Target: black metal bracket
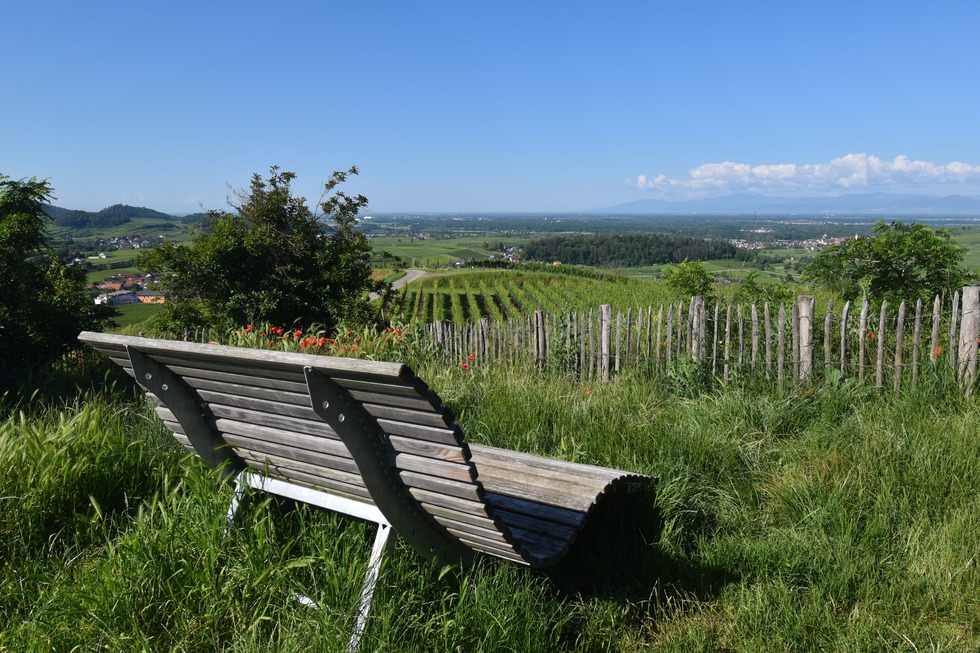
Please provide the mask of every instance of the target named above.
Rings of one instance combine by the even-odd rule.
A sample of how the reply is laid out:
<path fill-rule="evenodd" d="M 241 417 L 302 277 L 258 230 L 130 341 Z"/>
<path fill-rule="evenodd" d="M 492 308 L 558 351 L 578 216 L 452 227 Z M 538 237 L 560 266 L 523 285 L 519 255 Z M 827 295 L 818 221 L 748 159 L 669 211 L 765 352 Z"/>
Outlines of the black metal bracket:
<path fill-rule="evenodd" d="M 374 502 L 398 533 L 426 558 L 434 558 L 444 562 L 460 562 L 466 565 L 472 564 L 475 553 L 459 542 L 427 515 L 399 477 L 396 469 L 390 465 L 387 453 L 392 449 L 386 434 L 374 418 L 344 390 L 327 376 L 310 367 L 304 369 L 313 409 L 337 434 L 347 447 Z"/>
<path fill-rule="evenodd" d="M 209 467 L 220 470 L 223 480 L 233 480 L 235 475 L 246 467 L 245 463 L 215 431 L 208 422 L 207 415 L 202 409 L 192 391 L 179 377 L 164 366 L 137 349 L 127 345 L 126 349 L 133 368 L 135 379 L 143 389 L 159 398 L 174 415 L 199 456 Z"/>

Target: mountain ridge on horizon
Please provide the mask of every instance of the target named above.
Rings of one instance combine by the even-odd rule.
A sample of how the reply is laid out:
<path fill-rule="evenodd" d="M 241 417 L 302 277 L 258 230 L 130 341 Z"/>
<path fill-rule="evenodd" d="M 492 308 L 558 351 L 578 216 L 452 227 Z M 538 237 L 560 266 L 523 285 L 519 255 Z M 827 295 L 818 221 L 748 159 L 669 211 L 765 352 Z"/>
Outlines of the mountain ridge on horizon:
<path fill-rule="evenodd" d="M 592 209 L 586 213 L 625 213 L 632 214 L 655 213 L 670 213 L 674 214 L 697 213 L 745 214 L 758 213 L 798 213 L 803 214 L 826 213 L 844 213 L 866 215 L 900 214 L 905 215 L 935 214 L 965 216 L 980 216 L 980 197 L 953 194 L 944 196 L 911 194 L 894 194 L 882 192 L 869 192 L 826 197 L 818 196 L 762 196 L 745 193 L 711 198 L 683 200 L 642 199 L 602 208 Z"/>
<path fill-rule="evenodd" d="M 711 198 L 683 200 L 640 199 L 605 207 L 574 211 L 535 211 L 535 213 L 596 215 L 604 213 L 631 215 L 654 214 L 711 214 L 718 215 L 785 214 L 848 214 L 858 216 L 927 216 L 980 217 L 980 197 L 954 194 L 943 196 L 873 192 L 825 197 L 819 196 L 762 196 L 743 193 Z M 200 212 L 188 214 L 173 214 L 135 206 L 116 204 L 98 211 L 87 211 L 48 205 L 45 212 L 57 223 L 61 221 L 112 217 L 126 221 L 130 218 L 144 218 L 171 219 L 185 222 L 201 220 L 206 214 Z M 430 214 L 481 214 L 477 212 L 443 211 Z M 379 214 L 398 213 L 390 211 L 378 211 Z M 521 211 L 487 213 L 527 213 Z"/>

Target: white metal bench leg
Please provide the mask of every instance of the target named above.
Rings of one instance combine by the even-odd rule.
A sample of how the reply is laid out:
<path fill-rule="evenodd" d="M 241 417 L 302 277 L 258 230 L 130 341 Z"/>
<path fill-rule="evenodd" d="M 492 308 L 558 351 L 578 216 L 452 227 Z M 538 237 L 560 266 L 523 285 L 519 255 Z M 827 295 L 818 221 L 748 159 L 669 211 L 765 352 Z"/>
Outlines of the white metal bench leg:
<path fill-rule="evenodd" d="M 389 524 L 379 524 L 379 529 L 375 539 L 368 567 L 363 586 L 354 628 L 346 651 L 353 653 L 359 650 L 361 638 L 365 629 L 373 597 L 376 584 L 384 557 L 392 548 L 395 532 Z"/>
<path fill-rule="evenodd" d="M 234 525 L 234 521 L 238 511 L 242 504 L 247 486 L 242 482 L 239 476 L 235 481 L 235 490 L 231 501 L 229 507 L 226 518 L 226 523 L 223 534 L 226 538 Z"/>

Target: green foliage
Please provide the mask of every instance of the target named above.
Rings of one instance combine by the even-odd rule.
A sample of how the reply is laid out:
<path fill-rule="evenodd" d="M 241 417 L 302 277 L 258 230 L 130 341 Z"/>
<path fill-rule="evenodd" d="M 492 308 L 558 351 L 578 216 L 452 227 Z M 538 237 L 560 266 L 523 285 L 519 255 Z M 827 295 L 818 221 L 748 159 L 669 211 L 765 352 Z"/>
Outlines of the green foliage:
<path fill-rule="evenodd" d="M 357 213 L 367 205 L 367 199 L 360 195 L 352 197 L 334 189 L 358 170 L 335 171 L 323 189 L 322 215 L 332 221 L 328 229 L 308 207 L 304 198 L 292 196 L 290 185 L 297 175 L 271 167 L 268 180 L 253 174 L 249 191 L 240 191 L 233 212 L 212 212 L 209 224 L 196 233 L 190 245 L 169 243 L 140 254 L 136 265 L 161 276 L 161 286 L 170 292 L 170 299 L 159 317 L 159 324 L 174 330 L 212 326 L 232 327 L 261 322 L 289 325 L 318 323 L 331 331 L 341 320 L 357 324 L 369 323 L 373 314 L 366 298 L 367 292 L 383 290 L 384 283 L 371 280 L 372 249 L 366 237 L 355 228 Z"/>
<path fill-rule="evenodd" d="M 933 230 L 923 224 L 887 223 L 879 221 L 874 228 L 875 235 L 847 241 L 840 245 L 833 246 L 816 255 L 804 271 L 804 278 L 826 285 L 846 299 L 853 299 L 862 295 L 893 301 L 922 299 L 927 301 L 937 294 L 947 297 L 970 281 L 971 276 L 962 264 L 966 249 L 954 243 L 947 229 Z"/>
<path fill-rule="evenodd" d="M 688 299 L 693 296 L 702 296 L 706 297 L 710 295 L 714 277 L 701 262 L 685 260 L 679 263 L 666 266 L 662 272 L 664 281 L 677 297 L 684 299 Z"/>
<path fill-rule="evenodd" d="M 52 216 L 53 223 L 57 226 L 82 228 L 86 227 L 99 228 L 108 228 L 128 223 L 135 218 L 150 218 L 164 220 L 173 220 L 172 216 L 147 208 L 118 204 L 103 209 L 97 212 L 91 212 L 79 210 L 47 209 L 47 213 Z"/>
<path fill-rule="evenodd" d="M 602 235 L 581 234 L 575 235 L 552 236 L 531 241 L 524 249 L 524 255 L 529 259 L 541 261 L 560 261 L 566 264 L 614 267 L 635 267 L 680 262 L 690 258 L 695 260 L 733 258 L 738 254 L 736 248 L 726 241 L 698 239 L 682 236 L 672 236 L 659 234 L 645 235 Z"/>
<path fill-rule="evenodd" d="M 47 182 L 34 179 L 17 181 L 0 174 L 0 308 L 0 390 L 18 387 L 23 389 L 24 372 L 49 369 L 52 363 L 69 351 L 77 348 L 76 336 L 80 330 L 101 328 L 111 320 L 112 310 L 109 306 L 96 306 L 86 290 L 86 275 L 84 267 L 64 264 L 45 247 L 45 229 L 48 219 L 44 208 L 54 192 Z"/>

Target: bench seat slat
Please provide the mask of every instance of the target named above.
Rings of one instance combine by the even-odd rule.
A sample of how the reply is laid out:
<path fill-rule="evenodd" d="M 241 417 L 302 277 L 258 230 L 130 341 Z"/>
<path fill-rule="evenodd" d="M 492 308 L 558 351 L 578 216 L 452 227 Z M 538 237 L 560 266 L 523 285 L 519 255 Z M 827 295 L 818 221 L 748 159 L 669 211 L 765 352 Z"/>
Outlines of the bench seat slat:
<path fill-rule="evenodd" d="M 569 474 L 565 475 L 537 473 L 527 469 L 491 466 L 481 459 L 475 464 L 480 471 L 480 481 L 489 487 L 507 487 L 512 489 L 509 493 L 514 493 L 513 488 L 521 488 L 515 495 L 520 496 L 542 496 L 559 495 L 564 497 L 562 505 L 573 510 L 587 510 L 609 484 L 597 482 L 593 479 L 583 479 Z"/>
<path fill-rule="evenodd" d="M 502 495 L 525 499 L 533 496 L 534 501 L 547 506 L 554 506 L 577 512 L 587 513 L 598 497 L 597 495 L 592 495 L 591 500 L 581 495 L 570 495 L 562 492 L 562 488 L 546 487 L 497 479 L 490 479 L 483 477 L 482 482 L 487 491 Z"/>
<path fill-rule="evenodd" d="M 250 452 L 260 456 L 265 454 L 278 456 L 284 459 L 297 461 L 317 466 L 322 466 L 324 475 L 330 474 L 339 476 L 360 476 L 357 468 L 349 458 L 335 456 L 313 450 L 291 447 L 284 444 L 252 439 L 232 433 L 224 433 L 225 439 L 236 451 L 240 456 Z"/>
<path fill-rule="evenodd" d="M 487 489 L 485 496 L 488 502 L 496 508 L 537 518 L 544 519 L 575 528 L 579 528 L 585 520 L 586 513 L 569 510 L 556 506 L 542 504 L 534 501 L 498 494 Z"/>
<path fill-rule="evenodd" d="M 409 487 L 409 493 L 422 504 L 428 504 L 437 505 L 455 512 L 465 513 L 476 516 L 488 517 L 487 506 L 481 501 L 469 500 L 428 490 L 424 488 L 416 487 Z"/>
<path fill-rule="evenodd" d="M 305 383 L 265 377 L 260 375 L 249 375 L 218 371 L 199 367 L 189 367 L 170 364 L 169 369 L 183 378 L 196 380 L 211 381 L 223 384 L 232 384 L 301 393 L 307 392 Z"/>
<path fill-rule="evenodd" d="M 489 463 L 495 463 L 499 466 L 511 466 L 528 470 L 547 472 L 553 472 L 566 475 L 573 475 L 580 478 L 592 478 L 606 484 L 613 480 L 627 475 L 624 471 L 587 464 L 578 463 L 479 444 L 470 443 L 470 447 L 475 459 Z"/>
<path fill-rule="evenodd" d="M 217 404 L 211 404 L 208 409 L 217 418 L 228 418 L 244 422 L 249 422 L 266 427 L 287 429 L 291 431 L 326 437 L 337 437 L 326 423 L 299 419 L 262 412 L 236 408 Z"/>
<path fill-rule="evenodd" d="M 411 438 L 416 438 L 435 443 L 440 443 L 450 445 L 457 445 L 456 433 L 451 429 L 445 428 L 438 428 L 421 425 L 417 425 L 385 419 L 377 419 L 378 423 L 388 434 L 405 436 Z"/>
<path fill-rule="evenodd" d="M 218 405 L 292 417 L 313 422 L 321 421 L 309 405 L 300 405 L 277 403 L 273 401 L 207 390 L 197 392 L 201 400 L 211 405 Z"/>
<path fill-rule="evenodd" d="M 304 391 L 300 392 L 285 389 L 264 387 L 257 385 L 225 382 L 186 376 L 182 376 L 185 382 L 200 393 L 210 391 L 280 403 L 284 403 L 297 406 L 309 406 L 310 402 L 308 394 Z"/>
<path fill-rule="evenodd" d="M 460 498 L 481 502 L 482 498 L 479 486 L 473 484 L 450 480 L 407 470 L 399 470 L 398 475 L 404 484 L 410 488 L 417 488 L 430 490 L 447 494 Z"/>
<path fill-rule="evenodd" d="M 251 469 L 258 473 L 315 489 L 337 493 L 349 498 L 373 505 L 370 495 L 358 476 L 356 481 L 346 482 L 341 478 L 336 476 L 325 476 L 321 474 L 308 472 L 306 468 L 299 469 L 294 461 L 284 461 L 280 463 L 276 457 L 268 457 L 246 456 L 245 459 Z"/>
<path fill-rule="evenodd" d="M 573 527 L 545 518 L 529 516 L 498 509 L 494 513 L 500 520 L 511 528 L 535 533 L 568 541 L 575 537 L 579 531 L 578 527 Z"/>
<path fill-rule="evenodd" d="M 437 476 L 466 483 L 470 483 L 475 480 L 476 474 L 472 466 L 466 463 L 455 463 L 432 458 L 394 451 L 389 453 L 388 458 L 391 465 L 397 469 L 418 472 L 424 474 Z"/>
<path fill-rule="evenodd" d="M 241 450 L 242 457 L 252 462 L 260 465 L 268 463 L 271 469 L 288 470 L 281 473 L 303 473 L 319 479 L 337 479 L 348 485 L 356 486 L 365 489 L 359 475 L 356 471 L 352 472 L 342 467 L 324 467 L 312 461 L 299 458 L 289 455 L 283 456 L 274 451 L 266 451 L 255 447 Z"/>
<path fill-rule="evenodd" d="M 449 462 L 465 463 L 465 456 L 461 450 L 457 448 L 421 440 L 406 438 L 389 434 L 389 441 L 396 452 L 412 454 Z"/>

